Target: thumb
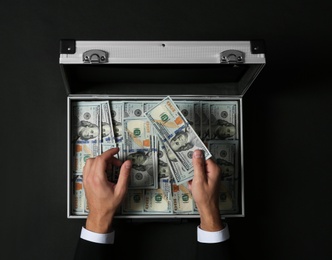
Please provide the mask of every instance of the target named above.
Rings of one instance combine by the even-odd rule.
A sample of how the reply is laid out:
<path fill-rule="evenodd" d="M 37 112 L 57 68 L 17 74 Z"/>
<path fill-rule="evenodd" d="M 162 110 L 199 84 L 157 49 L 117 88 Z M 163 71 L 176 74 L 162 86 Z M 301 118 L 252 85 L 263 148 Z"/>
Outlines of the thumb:
<path fill-rule="evenodd" d="M 124 193 L 127 191 L 127 187 L 129 179 L 131 169 L 132 165 L 132 163 L 129 159 L 122 164 L 122 165 L 120 169 L 120 172 L 118 180 L 116 186 L 116 190 L 117 190 Z"/>
<path fill-rule="evenodd" d="M 195 150 L 193 156 L 193 161 L 192 159 L 194 170 L 194 177 L 196 180 L 197 181 L 201 182 L 205 180 L 206 176 L 205 171 L 205 158 L 203 152 L 200 150 Z"/>

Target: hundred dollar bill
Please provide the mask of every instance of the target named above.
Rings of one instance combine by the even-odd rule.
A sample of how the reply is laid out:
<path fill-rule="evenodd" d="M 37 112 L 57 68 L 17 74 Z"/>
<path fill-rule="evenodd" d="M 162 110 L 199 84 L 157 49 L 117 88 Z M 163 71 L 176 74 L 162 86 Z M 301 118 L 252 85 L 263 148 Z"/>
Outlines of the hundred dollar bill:
<path fill-rule="evenodd" d="M 237 101 L 224 101 L 222 102 L 217 102 L 209 103 L 210 111 L 210 139 L 231 140 L 238 139 L 237 128 Z"/>
<path fill-rule="evenodd" d="M 151 124 L 146 118 L 123 118 L 123 124 L 125 136 L 124 143 L 125 141 L 125 147 L 124 151 L 126 154 L 126 159 L 130 159 L 132 161 L 132 165 L 131 176 L 128 188 L 141 188 L 150 189 L 157 188 L 157 179 L 158 177 L 156 169 L 157 169 L 157 159 L 156 149 L 152 146 L 154 146 L 154 139 Z"/>
<path fill-rule="evenodd" d="M 142 117 L 143 115 L 143 103 L 138 101 L 124 101 L 123 104 L 124 113 L 123 114 L 124 118 L 131 117 Z"/>
<path fill-rule="evenodd" d="M 200 136 L 203 141 L 205 141 L 210 138 L 210 107 L 208 102 L 202 102 L 201 105 L 201 134 Z"/>
<path fill-rule="evenodd" d="M 115 140 L 117 144 L 119 144 L 123 142 L 123 131 L 122 122 L 124 117 L 123 114 L 123 102 L 119 101 L 111 101 L 110 108 L 111 106 L 111 115 L 114 131 Z"/>
<path fill-rule="evenodd" d="M 101 125 L 102 131 L 102 146 L 106 144 L 109 148 L 109 145 L 112 145 L 114 147 L 116 147 L 116 145 L 114 133 L 113 124 L 111 116 L 110 106 L 108 101 L 102 101 L 100 102 L 101 106 L 101 121 L 102 127 Z"/>
<path fill-rule="evenodd" d="M 220 183 L 219 196 L 219 208 L 220 212 L 230 211 L 234 211 L 236 210 L 233 197 L 234 191 L 234 184 L 233 182 L 223 181 Z"/>
<path fill-rule="evenodd" d="M 144 201 L 144 190 L 142 189 L 131 189 L 133 190 L 128 190 L 128 191 L 124 200 L 122 204 L 121 210 L 122 214 L 141 214 L 143 213 Z"/>
<path fill-rule="evenodd" d="M 124 118 L 123 121 L 125 137 L 125 143 L 129 150 L 130 151 L 139 151 L 137 150 L 146 151 L 150 151 L 151 147 L 151 139 L 153 135 L 153 134 L 150 121 L 149 121 L 145 118 Z"/>
<path fill-rule="evenodd" d="M 158 142 L 157 143 L 159 148 L 158 149 L 158 178 L 159 180 L 165 178 L 169 179 L 171 180 L 173 175 L 172 172 L 172 168 L 171 163 L 167 155 L 167 151 L 165 146 L 162 141 L 161 143 L 159 136 L 158 138 Z"/>
<path fill-rule="evenodd" d="M 194 102 L 190 101 L 174 101 L 174 103 L 175 103 L 182 114 L 186 119 L 189 124 L 193 127 L 194 127 L 195 121 L 195 117 Z"/>
<path fill-rule="evenodd" d="M 101 102 L 101 117 L 102 131 L 102 135 L 101 152 L 103 153 L 113 148 L 117 147 L 115 140 L 115 138 L 112 119 L 110 106 L 108 101 L 103 101 L 105 102 Z M 106 170 L 107 177 L 109 181 L 114 182 L 115 182 L 114 177 L 114 173 L 115 169 L 113 168 L 111 169 Z"/>
<path fill-rule="evenodd" d="M 73 135 L 74 155 L 73 171 L 77 173 L 81 173 L 87 159 L 99 155 L 101 151 L 100 147 L 101 137 L 101 108 L 100 103 L 94 102 L 84 101 L 72 102 L 72 131 Z"/>
<path fill-rule="evenodd" d="M 235 212 L 237 209 L 237 202 L 238 176 L 238 167 L 237 169 L 238 161 L 238 140 L 210 140 L 208 143 L 209 150 L 210 150 L 216 162 L 221 169 L 222 175 L 219 191 L 219 208 L 221 213 L 230 212 Z"/>
<path fill-rule="evenodd" d="M 201 102 L 197 101 L 194 101 L 194 108 L 195 114 L 194 125 L 193 127 L 198 136 L 200 137 L 202 136 L 201 129 L 201 123 L 202 113 L 202 109 Z"/>
<path fill-rule="evenodd" d="M 119 152 L 114 156 L 121 161 L 123 161 L 123 144 L 122 140 L 123 136 L 122 126 L 123 112 L 123 102 L 111 101 L 111 105 L 108 101 L 104 104 L 102 114 L 106 119 L 104 120 L 102 119 L 103 123 L 105 120 L 112 127 L 109 136 L 106 135 L 103 140 L 102 146 L 101 148 L 103 152 L 116 147 L 120 148 Z M 113 165 L 112 169 L 108 169 L 106 172 L 109 181 L 116 183 L 120 172 L 120 167 L 114 166 Z M 116 128 L 113 127 L 113 124 L 115 124 Z"/>
<path fill-rule="evenodd" d="M 158 101 L 154 101 L 148 100 L 150 101 L 143 101 L 143 113 L 147 112 L 149 110 L 155 106 L 159 103 Z"/>
<path fill-rule="evenodd" d="M 84 213 L 87 214 L 88 214 L 90 210 L 88 204 L 87 199 L 85 195 L 85 191 L 84 194 Z"/>
<path fill-rule="evenodd" d="M 85 212 L 84 211 L 84 200 L 85 196 L 84 195 L 83 184 L 83 180 L 82 175 L 76 175 L 73 180 L 74 182 L 74 188 L 73 195 L 74 193 L 73 200 L 72 209 L 76 214 Z"/>
<path fill-rule="evenodd" d="M 216 162 L 221 169 L 222 175 L 222 180 L 233 180 L 238 177 L 237 169 L 237 165 L 238 157 L 237 159 L 238 151 L 238 141 L 231 141 L 224 140 L 226 141 L 218 140 L 211 140 L 209 141 L 208 142 L 208 147 Z"/>
<path fill-rule="evenodd" d="M 170 97 L 168 96 L 154 107 L 145 113 L 146 116 L 152 124 L 164 143 L 167 144 L 177 158 L 181 163 L 186 171 L 190 172 L 190 178 L 193 179 L 193 172 L 192 157 L 194 150 L 199 149 L 203 150 L 206 160 L 212 156 L 209 151 L 177 107 Z M 176 180 L 179 184 L 185 180 Z"/>
<path fill-rule="evenodd" d="M 156 189 L 149 190 L 145 190 L 145 194 L 144 211 L 146 213 L 162 213 L 167 214 L 172 213 L 172 204 L 171 195 L 172 197 L 171 188 L 171 183 L 169 179 L 161 179 L 160 182 L 160 188 Z"/>
<path fill-rule="evenodd" d="M 190 168 L 190 170 L 185 169 L 183 165 L 172 150 L 167 142 L 166 143 L 165 141 L 164 146 L 166 150 L 166 154 L 170 163 L 170 167 L 175 183 L 180 184 L 188 181 L 192 179 L 193 177 L 193 172 Z"/>
<path fill-rule="evenodd" d="M 159 179 L 164 178 L 168 178 L 175 181 L 176 183 L 188 181 L 192 179 L 191 172 L 186 170 L 181 163 L 177 158 L 174 153 L 169 147 L 167 143 L 162 142 L 158 134 L 157 138 L 159 150 L 158 148 L 158 173 L 159 173 L 158 177 Z"/>
<path fill-rule="evenodd" d="M 189 189 L 188 188 L 187 184 L 182 184 L 178 185 L 174 183 L 173 184 L 173 209 L 174 213 L 179 214 L 183 213 L 192 214 L 194 211 L 194 201 L 191 193 Z"/>
<path fill-rule="evenodd" d="M 106 170 L 107 177 L 110 182 L 116 183 L 118 179 L 120 171 L 121 166 L 119 167 L 113 165 L 112 168 Z M 122 144 L 117 146 L 120 148 L 118 153 L 113 156 L 123 162 L 123 153 Z M 114 147 L 114 144 L 103 144 L 102 147 L 102 152 L 106 152 L 106 151 L 116 147 L 116 144 Z"/>
<path fill-rule="evenodd" d="M 178 184 L 184 182 L 188 181 L 192 179 L 192 172 L 190 169 L 189 171 L 185 169 L 174 153 L 166 142 L 165 143 L 161 141 L 160 137 L 158 135 L 159 145 L 158 155 L 159 159 L 158 164 L 159 178 L 169 178 L 173 180 Z M 168 177 L 171 173 L 172 176 Z"/>

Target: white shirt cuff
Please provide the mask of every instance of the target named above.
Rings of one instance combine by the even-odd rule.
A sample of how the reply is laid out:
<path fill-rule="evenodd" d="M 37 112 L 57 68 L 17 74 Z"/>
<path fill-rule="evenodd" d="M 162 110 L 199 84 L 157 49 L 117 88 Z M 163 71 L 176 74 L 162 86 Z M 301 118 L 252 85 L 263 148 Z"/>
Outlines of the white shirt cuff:
<path fill-rule="evenodd" d="M 228 226 L 226 223 L 225 226 L 222 230 L 214 232 L 205 231 L 201 229 L 200 228 L 198 225 L 197 229 L 197 241 L 203 243 L 217 243 L 225 241 L 230 237 Z"/>
<path fill-rule="evenodd" d="M 88 230 L 83 227 L 82 228 L 80 238 L 81 238 L 88 241 L 103 244 L 112 244 L 114 243 L 114 239 L 115 231 L 113 231 L 110 233 L 102 234 L 93 232 Z"/>

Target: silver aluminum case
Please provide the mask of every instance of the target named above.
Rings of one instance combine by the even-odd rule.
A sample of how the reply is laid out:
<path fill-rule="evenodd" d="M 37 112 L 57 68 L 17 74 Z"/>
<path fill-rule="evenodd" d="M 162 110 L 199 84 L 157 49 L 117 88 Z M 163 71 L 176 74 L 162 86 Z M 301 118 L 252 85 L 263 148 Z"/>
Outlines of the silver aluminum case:
<path fill-rule="evenodd" d="M 243 133 L 242 104 L 242 97 L 265 65 L 265 55 L 260 42 L 255 46 L 256 42 L 246 41 L 69 41 L 69 48 L 66 40 L 65 44 L 61 43 L 60 57 L 59 62 L 65 85 L 68 93 L 67 104 L 67 218 L 76 219 L 82 219 L 87 217 L 87 215 L 74 215 L 71 210 L 72 204 L 71 165 L 71 156 L 72 150 L 70 137 L 71 135 L 71 102 L 77 100 L 149 100 L 147 99 L 160 100 L 166 96 L 158 94 L 157 90 L 155 94 L 141 95 L 133 95 L 113 93 L 103 93 L 91 94 L 93 91 L 73 93 L 68 78 L 70 72 L 66 71 L 66 67 L 81 65 L 85 66 L 84 53 L 91 50 L 104 50 L 107 54 L 106 61 L 97 62 L 96 66 L 104 66 L 110 64 L 122 65 L 129 64 L 143 65 L 146 64 L 154 64 L 157 66 L 163 64 L 188 64 L 192 65 L 209 64 L 221 64 L 237 66 L 237 64 L 244 64 L 249 65 L 248 71 L 240 79 L 237 84 L 238 88 L 234 93 L 229 93 L 229 89 L 222 93 L 214 93 L 210 95 L 203 93 L 200 95 L 196 93 L 185 95 L 179 93 L 175 95 L 169 95 L 175 100 L 226 101 L 233 100 L 238 102 L 239 106 L 238 110 L 239 116 L 239 144 L 240 156 L 239 160 L 240 168 L 239 172 L 241 189 L 239 197 L 241 201 L 240 206 L 239 213 L 222 215 L 223 218 L 238 217 L 245 217 L 244 177 Z M 142 215 L 117 215 L 116 218 L 145 219 L 166 219 L 199 218 L 199 215 L 181 214 L 146 214 Z M 243 55 L 243 60 L 239 62 L 234 61 L 232 57 L 226 58 L 222 56 L 223 52 L 229 50 L 240 51 Z"/>

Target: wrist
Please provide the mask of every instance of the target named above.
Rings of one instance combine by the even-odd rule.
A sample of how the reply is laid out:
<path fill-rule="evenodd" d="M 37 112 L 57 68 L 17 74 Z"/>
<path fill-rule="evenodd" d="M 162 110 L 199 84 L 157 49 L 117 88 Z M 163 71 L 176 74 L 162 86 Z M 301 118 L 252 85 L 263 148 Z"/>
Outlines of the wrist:
<path fill-rule="evenodd" d="M 104 234 L 106 233 L 110 233 L 112 228 L 113 214 L 110 215 L 106 214 L 101 214 L 103 215 L 98 214 L 94 214 L 90 213 L 87 218 L 86 223 L 86 229 L 93 232 L 98 233 Z"/>
<path fill-rule="evenodd" d="M 219 210 L 212 209 L 210 210 L 204 211 L 200 211 L 200 228 L 203 230 L 211 232 L 218 231 L 222 230 L 224 228 L 219 211 Z"/>

